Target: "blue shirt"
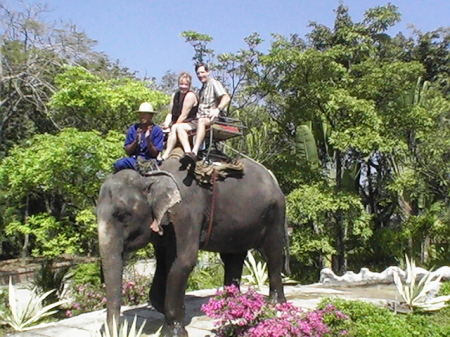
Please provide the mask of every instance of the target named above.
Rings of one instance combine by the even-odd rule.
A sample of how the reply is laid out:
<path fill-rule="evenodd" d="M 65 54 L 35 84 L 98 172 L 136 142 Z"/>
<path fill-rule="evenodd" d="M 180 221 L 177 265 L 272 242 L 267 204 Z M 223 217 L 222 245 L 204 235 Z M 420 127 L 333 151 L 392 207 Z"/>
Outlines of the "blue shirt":
<path fill-rule="evenodd" d="M 155 148 L 160 152 L 162 151 L 164 143 L 164 135 L 162 129 L 158 126 L 154 125 L 151 133 L 150 138 Z M 141 139 L 140 144 L 138 144 L 138 148 L 132 156 L 141 156 L 147 159 L 155 158 L 150 155 L 147 145 L 147 140 L 143 132 Z M 124 146 L 125 147 L 132 143 L 137 137 L 137 131 L 140 125 L 141 124 L 134 124 L 128 129 L 125 141 Z"/>

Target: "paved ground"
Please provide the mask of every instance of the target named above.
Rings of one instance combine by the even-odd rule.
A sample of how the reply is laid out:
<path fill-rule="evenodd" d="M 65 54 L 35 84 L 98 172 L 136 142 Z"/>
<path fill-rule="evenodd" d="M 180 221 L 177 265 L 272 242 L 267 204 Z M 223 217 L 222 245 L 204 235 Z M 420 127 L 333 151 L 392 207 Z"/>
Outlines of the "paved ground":
<path fill-rule="evenodd" d="M 285 286 L 285 292 L 288 300 L 301 307 L 309 309 L 314 309 L 323 297 L 330 297 L 353 298 L 383 305 L 388 300 L 394 300 L 395 291 L 393 286 L 356 287 L 333 289 L 317 284 L 305 286 Z M 19 337 L 96 337 L 95 332 L 102 327 L 106 317 L 106 310 L 102 310 L 81 315 L 54 323 L 39 325 L 30 331 L 7 335 Z M 202 290 L 188 293 L 186 297 L 186 326 L 190 337 L 212 337 L 213 321 L 204 315 L 200 308 L 202 304 L 207 302 L 210 296 L 214 295 L 215 290 Z M 146 306 L 123 307 L 123 315 L 131 324 L 135 316 L 138 316 L 138 326 L 145 320 L 144 336 L 153 336 L 163 323 L 163 315 Z M 267 295 L 267 289 L 262 289 L 262 293 Z"/>

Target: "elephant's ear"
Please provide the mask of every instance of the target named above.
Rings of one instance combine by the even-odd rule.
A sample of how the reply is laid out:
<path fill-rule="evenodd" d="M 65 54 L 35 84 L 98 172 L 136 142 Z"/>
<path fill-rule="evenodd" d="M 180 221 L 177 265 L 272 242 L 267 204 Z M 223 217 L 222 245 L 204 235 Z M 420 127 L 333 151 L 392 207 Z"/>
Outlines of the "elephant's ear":
<path fill-rule="evenodd" d="M 147 186 L 148 190 L 147 199 L 153 211 L 156 221 L 160 224 L 165 213 L 173 206 L 181 201 L 181 197 L 179 189 L 174 177 L 171 173 L 163 171 L 156 171 L 158 172 L 153 172 L 144 178 L 148 182 Z"/>

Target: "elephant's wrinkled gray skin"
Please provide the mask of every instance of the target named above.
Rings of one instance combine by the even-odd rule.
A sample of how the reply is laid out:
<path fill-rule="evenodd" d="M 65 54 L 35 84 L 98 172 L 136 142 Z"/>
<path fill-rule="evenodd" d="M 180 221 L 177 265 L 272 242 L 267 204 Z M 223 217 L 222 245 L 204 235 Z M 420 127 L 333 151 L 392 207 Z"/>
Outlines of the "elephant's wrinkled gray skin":
<path fill-rule="evenodd" d="M 150 242 L 154 243 L 157 265 L 150 293 L 150 300 L 154 308 L 165 314 L 165 322 L 161 336 L 188 336 L 184 326 L 185 309 L 184 298 L 188 276 L 196 263 L 199 248 L 210 251 L 219 252 L 225 268 L 225 285 L 238 284 L 241 278 L 243 263 L 248 249 L 257 248 L 267 257 L 270 286 L 270 301 L 285 302 L 281 273 L 284 260 L 283 252 L 286 245 L 285 212 L 285 198 L 275 180 L 263 166 L 250 160 L 244 160 L 244 174 L 240 177 L 229 177 L 216 183 L 215 190 L 212 233 L 206 246 L 205 241 L 212 201 L 212 187 L 199 187 L 190 172 L 181 169 L 177 159 L 167 159 L 161 167 L 162 172 L 145 177 L 132 170 L 124 170 L 107 177 L 101 188 L 97 209 L 99 239 L 107 292 L 107 321 L 111 328 L 113 317 L 118 318 L 120 311 L 123 261 L 126 253 L 141 248 Z M 164 235 L 160 236 L 149 229 L 154 218 L 162 221 Z"/>

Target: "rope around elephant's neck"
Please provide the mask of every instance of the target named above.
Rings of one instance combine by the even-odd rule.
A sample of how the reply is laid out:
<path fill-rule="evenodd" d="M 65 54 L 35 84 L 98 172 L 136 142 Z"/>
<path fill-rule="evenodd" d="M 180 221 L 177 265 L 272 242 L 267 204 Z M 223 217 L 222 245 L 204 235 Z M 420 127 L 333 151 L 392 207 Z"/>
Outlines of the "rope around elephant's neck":
<path fill-rule="evenodd" d="M 216 187 L 217 173 L 216 169 L 213 169 L 212 182 L 212 191 L 211 204 L 210 219 L 209 221 L 207 235 L 205 239 L 205 244 L 204 242 L 203 248 L 207 246 L 209 242 L 212 231 L 213 220 L 214 216 L 215 202 L 216 192 L 215 194 Z"/>

